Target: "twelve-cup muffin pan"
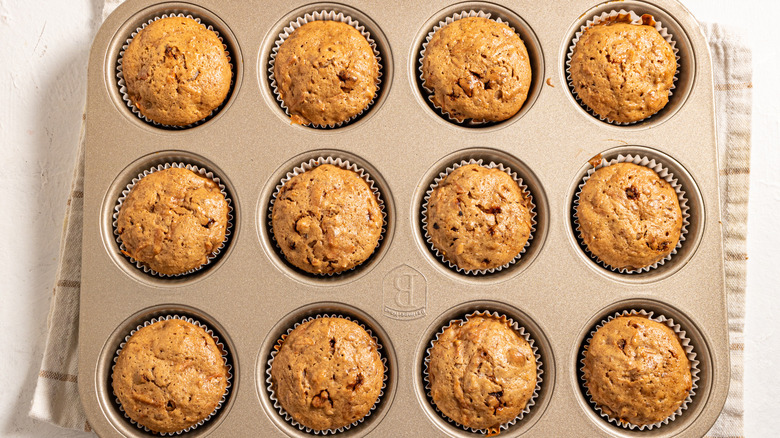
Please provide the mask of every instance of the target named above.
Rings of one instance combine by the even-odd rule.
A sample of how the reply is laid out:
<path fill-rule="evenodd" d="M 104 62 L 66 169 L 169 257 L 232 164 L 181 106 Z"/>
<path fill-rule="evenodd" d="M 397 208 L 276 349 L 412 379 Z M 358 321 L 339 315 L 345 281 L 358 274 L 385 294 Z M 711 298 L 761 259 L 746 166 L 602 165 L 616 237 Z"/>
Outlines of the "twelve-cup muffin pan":
<path fill-rule="evenodd" d="M 426 348 L 445 324 L 475 311 L 497 312 L 513 319 L 534 339 L 544 369 L 537 399 L 524 417 L 500 433 L 505 436 L 703 436 L 713 424 L 726 399 L 730 377 L 711 62 L 705 38 L 693 16 L 675 0 L 602 2 L 591 0 L 543 2 L 533 0 L 376 2 L 352 0 L 335 3 L 296 0 L 281 2 L 249 0 L 243 2 L 128 0 L 107 19 L 93 42 L 88 71 L 83 257 L 79 350 L 79 389 L 90 426 L 101 436 L 148 436 L 124 417 L 111 392 L 111 365 L 120 342 L 141 322 L 165 315 L 184 315 L 206 323 L 226 346 L 233 373 L 232 388 L 222 408 L 208 422 L 180 436 L 308 436 L 276 412 L 266 386 L 266 367 L 276 340 L 298 321 L 319 314 L 337 314 L 361 321 L 381 343 L 387 366 L 386 389 L 375 409 L 363 422 L 337 435 L 352 436 L 474 436 L 441 417 L 426 395 L 423 371 Z M 648 430 L 622 428 L 602 418 L 589 403 L 578 372 L 583 342 L 598 323 L 618 311 L 641 309 L 671 318 L 684 330 L 699 359 L 698 389 L 683 413 L 665 425 Z M 272 194 L 285 175 L 303 162 L 321 157 L 348 160 L 369 173 L 385 203 L 386 227 L 380 246 L 364 264 L 344 274 L 312 277 L 283 260 L 270 233 L 268 214 Z M 668 262 L 646 272 L 629 274 L 608 270 L 588 255 L 578 240 L 573 213 L 576 190 L 593 162 L 628 154 L 645 156 L 665 165 L 685 191 L 690 214 L 685 241 Z M 192 274 L 167 279 L 147 274 L 119 252 L 111 217 L 123 189 L 143 170 L 173 162 L 196 165 L 218 176 L 233 204 L 233 230 L 226 247 L 212 263 Z M 273 46 L 285 27 L 303 15 L 324 10 L 339 12 L 356 20 L 370 33 L 382 58 L 382 82 L 373 106 L 341 128 L 319 129 L 292 124 L 274 95 L 269 79 L 269 61 Z M 220 33 L 234 68 L 233 88 L 225 103 L 208 120 L 188 129 L 168 129 L 145 122 L 126 106 L 117 81 L 117 60 L 123 45 L 138 27 L 162 14 L 190 14 Z M 652 14 L 675 37 L 680 69 L 671 100 L 661 112 L 636 124 L 618 127 L 595 118 L 575 100 L 566 82 L 566 56 L 573 37 L 585 22 L 600 13 L 621 9 Z M 473 9 L 507 21 L 525 41 L 534 74 L 528 98 L 519 113 L 505 122 L 459 126 L 442 117 L 428 100 L 419 78 L 418 57 L 426 36 L 441 19 Z M 425 241 L 421 215 L 425 193 L 435 178 L 453 164 L 474 159 L 503 165 L 515 171 L 534 198 L 536 217 L 534 236 L 519 261 L 494 273 L 467 276 L 441 262 Z"/>

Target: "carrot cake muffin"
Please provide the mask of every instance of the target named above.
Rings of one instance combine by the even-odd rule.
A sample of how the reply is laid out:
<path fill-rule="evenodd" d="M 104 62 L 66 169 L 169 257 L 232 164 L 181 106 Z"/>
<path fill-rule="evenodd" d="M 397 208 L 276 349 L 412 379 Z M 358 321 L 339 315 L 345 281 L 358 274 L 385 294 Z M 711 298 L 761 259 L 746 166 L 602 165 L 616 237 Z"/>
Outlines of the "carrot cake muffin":
<path fill-rule="evenodd" d="M 229 60 L 222 42 L 215 33 L 192 19 L 183 17 L 170 17 L 154 21 L 139 32 L 131 41 L 122 58 L 122 68 L 128 96 L 132 104 L 145 116 L 155 122 L 166 125 L 179 126 L 189 125 L 205 118 L 224 101 L 229 92 L 232 76 Z"/>
<path fill-rule="evenodd" d="M 379 75 L 379 66 L 372 47 L 360 32 L 348 24 L 336 21 L 310 21 L 297 29 L 279 46 L 274 65 L 274 74 L 278 92 L 294 123 L 325 126 L 338 124 L 347 121 L 367 108 L 376 95 Z"/>
<path fill-rule="evenodd" d="M 185 273 L 206 263 L 209 257 L 219 249 L 225 239 L 228 222 L 229 206 L 218 185 L 211 179 L 201 176 L 190 170 L 182 168 L 169 168 L 154 172 L 144 177 L 134 185 L 122 204 L 117 220 L 117 230 L 129 256 L 160 274 L 173 275 Z"/>
<path fill-rule="evenodd" d="M 676 333 L 667 326 L 640 315 L 617 317 L 597 330 L 586 349 L 583 369 L 585 383 L 593 400 L 608 416 L 621 422 L 639 426 L 657 423 L 669 417 L 682 405 L 692 388 L 691 365 Z"/>
<path fill-rule="evenodd" d="M 286 259 L 296 267 L 313 274 L 332 274 L 351 269 L 368 259 L 377 247 L 382 233 L 383 219 L 382 211 L 373 192 L 366 181 L 353 171 L 328 164 L 324 164 L 295 176 L 282 186 L 273 205 L 272 216 L 272 232 Z"/>
<path fill-rule="evenodd" d="M 131 336 L 117 358 L 112 375 L 112 387 L 126 414 L 134 421 L 156 433 L 171 433 L 181 431 L 207 418 L 217 407 L 226 392 L 228 373 L 222 353 L 211 335 L 199 326 L 179 319 L 171 319 L 157 322 L 141 329 Z"/>
<path fill-rule="evenodd" d="M 508 119 L 518 112 L 527 98 L 531 82 L 531 68 L 527 51 L 522 39 L 508 25 L 480 17 L 469 17 L 455 21 L 435 32 L 426 47 L 422 63 L 423 86 L 433 93 L 432 97 L 433 103 L 452 118 L 461 122 L 468 118 L 477 121 L 500 121 Z"/>
<path fill-rule="evenodd" d="M 444 415 L 465 427 L 495 431 L 518 416 L 525 408 L 532 396 L 537 382 L 537 363 L 531 347 L 505 320 L 490 316 L 469 316 L 466 321 L 448 326 L 433 344 L 429 354 L 428 377 L 433 402 Z"/>
<path fill-rule="evenodd" d="M 611 22 L 590 27 L 582 35 L 575 47 L 570 64 L 571 79 L 577 96 L 596 114 L 619 123 L 630 123 L 644 119 L 658 112 L 667 104 L 677 66 L 674 50 L 653 26 Z"/>
<path fill-rule="evenodd" d="M 454 169 L 433 191 L 427 205 L 427 231 L 433 245 L 445 259 L 464 270 L 484 270 L 500 267 L 512 261 L 521 251 L 530 237 L 531 223 L 530 202 L 516 181 L 508 174 L 498 169 L 484 167 L 474 163 Z"/>
<path fill-rule="evenodd" d="M 337 429 L 352 424 L 368 415 L 379 398 L 384 378 L 384 366 L 375 341 L 364 329 L 354 322 L 338 317 L 321 317 L 303 323 L 293 330 L 284 340 L 271 365 L 272 386 L 276 397 L 284 410 L 296 421 L 302 425 L 318 431 Z"/>
<path fill-rule="evenodd" d="M 620 269 L 635 270 L 649 266 L 663 259 L 675 249 L 679 241 L 682 227 L 682 215 L 676 190 L 651 169 L 631 163 L 617 163 L 597 170 L 587 181 L 581 191 L 576 213 L 582 238 L 589 251 L 609 266 Z"/>

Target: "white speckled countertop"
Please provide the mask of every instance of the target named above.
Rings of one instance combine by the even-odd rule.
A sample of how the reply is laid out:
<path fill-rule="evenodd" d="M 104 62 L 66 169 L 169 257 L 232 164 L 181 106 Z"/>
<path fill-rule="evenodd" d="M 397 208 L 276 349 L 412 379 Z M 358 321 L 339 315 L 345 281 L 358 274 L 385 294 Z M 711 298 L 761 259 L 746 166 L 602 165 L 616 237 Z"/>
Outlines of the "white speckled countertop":
<path fill-rule="evenodd" d="M 32 420 L 27 416 L 43 350 L 48 309 L 57 262 L 62 224 L 72 175 L 86 85 L 86 65 L 90 43 L 99 23 L 103 0 L 0 0 L 0 129 L 3 169 L 0 173 L 0 255 L 1 289 L 0 313 L 0 436 L 38 437 L 55 436 L 73 437 L 92 436 L 82 432 L 69 431 Z M 777 432 L 772 420 L 780 410 L 780 342 L 776 341 L 780 308 L 780 274 L 774 249 L 780 247 L 780 234 L 773 228 L 780 212 L 780 88 L 777 84 L 778 60 L 776 21 L 780 13 L 780 2 L 773 0 L 750 0 L 739 3 L 729 0 L 681 0 L 699 20 L 725 23 L 737 27 L 753 47 L 753 133 L 748 252 L 749 256 L 745 354 L 745 436 L 772 436 Z"/>

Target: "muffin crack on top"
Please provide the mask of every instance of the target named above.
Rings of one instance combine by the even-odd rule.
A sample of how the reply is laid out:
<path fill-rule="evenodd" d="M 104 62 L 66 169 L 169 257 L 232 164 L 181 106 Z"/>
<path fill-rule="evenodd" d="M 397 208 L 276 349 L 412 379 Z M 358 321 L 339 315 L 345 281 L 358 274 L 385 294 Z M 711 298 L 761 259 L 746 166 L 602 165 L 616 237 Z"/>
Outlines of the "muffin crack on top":
<path fill-rule="evenodd" d="M 384 383 L 384 365 L 375 341 L 360 325 L 347 319 L 336 317 L 320 317 L 305 322 L 292 330 L 282 342 L 271 364 L 270 373 L 274 395 L 286 413 L 303 426 L 319 431 L 340 429 L 360 420 L 370 413 L 379 398 Z"/>
<path fill-rule="evenodd" d="M 329 164 L 324 164 L 294 176 L 282 186 L 277 195 L 272 209 L 271 222 L 272 232 L 285 258 L 296 267 L 313 274 L 333 274 L 354 268 L 369 258 L 378 245 L 381 238 L 384 220 L 382 210 L 374 193 L 366 181 L 356 172 Z"/>
<path fill-rule="evenodd" d="M 532 225 L 531 204 L 518 183 L 504 171 L 475 164 L 470 164 L 457 168 L 435 187 L 428 200 L 426 216 L 426 230 L 432 244 L 443 257 L 462 270 L 483 270 L 496 268 L 511 262 L 522 250 L 529 239 Z"/>
<path fill-rule="evenodd" d="M 148 174 L 135 184 L 122 202 L 117 218 L 116 231 L 129 256 L 160 274 L 169 275 L 182 274 L 207 263 L 209 257 L 218 250 L 225 240 L 229 218 L 229 206 L 218 185 L 211 179 L 203 177 L 188 169 L 172 167 Z"/>
<path fill-rule="evenodd" d="M 117 358 L 112 373 L 112 388 L 127 416 L 139 424 L 159 433 L 174 433 L 192 427 L 212 414 L 226 394 L 229 374 L 220 348 L 215 342 L 213 337 L 201 327 L 180 319 L 170 319 L 156 322 L 140 329 L 130 337 Z"/>
<path fill-rule="evenodd" d="M 577 95 L 587 107 L 600 116 L 618 123 L 631 123 L 642 120 L 660 111 L 668 102 L 677 68 L 676 56 L 671 46 L 654 26 L 609 21 L 589 27 L 584 31 L 574 48 L 570 63 L 570 77 Z"/>
<path fill-rule="evenodd" d="M 520 415 L 532 398 L 537 384 L 537 362 L 530 344 L 512 328 L 507 320 L 490 315 L 471 315 L 464 321 L 458 321 L 445 328 L 435 341 L 429 351 L 427 371 L 428 386 L 432 400 L 441 413 L 464 427 L 494 432 Z"/>
<path fill-rule="evenodd" d="M 683 404 L 692 390 L 691 363 L 676 333 L 666 325 L 641 315 L 630 315 L 614 318 L 596 331 L 585 350 L 582 369 L 584 381 L 593 402 L 607 415 L 624 424 L 640 426 L 658 423 L 673 415 Z"/>
<path fill-rule="evenodd" d="M 682 231 L 682 214 L 676 190 L 666 181 L 658 176 L 652 169 L 631 163 L 617 163 L 597 169 L 587 181 L 580 192 L 576 214 L 582 239 L 588 250 L 606 264 L 619 269 L 636 270 L 650 266 L 666 257 L 677 247 Z"/>
<path fill-rule="evenodd" d="M 358 30 L 346 23 L 329 20 L 310 21 L 296 29 L 280 46 L 275 56 L 273 72 L 277 91 L 293 122 L 302 125 L 333 126 L 347 121 L 364 111 L 373 100 L 378 90 L 379 76 L 379 63 L 370 44 Z"/>
<path fill-rule="evenodd" d="M 127 89 L 127 97 L 143 116 L 160 124 L 174 126 L 186 126 L 204 119 L 223 103 L 229 92 L 232 76 L 230 64 L 222 42 L 215 33 L 191 18 L 173 16 L 154 21 L 142 29 L 130 42 L 122 57 L 122 73 Z"/>
<path fill-rule="evenodd" d="M 452 118 L 460 122 L 469 119 L 478 122 L 507 120 L 519 111 L 527 97 L 531 81 L 531 69 L 527 50 L 521 38 L 506 24 L 480 17 L 467 17 L 452 22 L 435 32 L 426 46 L 422 60 L 422 72 L 423 86 L 433 93 L 431 97 L 433 103 Z"/>

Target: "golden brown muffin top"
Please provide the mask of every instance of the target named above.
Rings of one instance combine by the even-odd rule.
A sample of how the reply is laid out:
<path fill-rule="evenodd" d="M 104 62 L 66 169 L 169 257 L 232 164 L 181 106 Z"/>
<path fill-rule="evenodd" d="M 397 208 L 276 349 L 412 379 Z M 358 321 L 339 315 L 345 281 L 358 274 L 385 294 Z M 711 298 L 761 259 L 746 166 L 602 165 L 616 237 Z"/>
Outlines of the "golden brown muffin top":
<path fill-rule="evenodd" d="M 508 25 L 480 17 L 468 17 L 453 22 L 434 33 L 425 50 L 422 71 L 424 86 L 433 92 L 433 103 L 452 118 L 462 122 L 466 119 L 477 121 L 500 121 L 510 118 L 519 111 L 527 97 L 531 82 L 531 69 L 527 50 L 522 40 Z"/>
<path fill-rule="evenodd" d="M 324 164 L 293 177 L 283 185 L 275 200 L 272 213 L 272 228 L 274 236 L 287 260 L 304 271 L 316 274 L 331 274 L 351 269 L 368 259 L 378 245 L 382 230 L 383 220 L 382 211 L 373 192 L 366 181 L 353 171 L 328 164 Z"/>
<path fill-rule="evenodd" d="M 191 323 L 177 319 L 157 322 L 141 329 L 131 336 L 117 358 L 112 375 L 112 387 L 126 414 L 137 423 L 159 433 L 177 432 L 196 424 L 214 411 L 226 391 L 228 371 L 220 350 L 211 335 L 201 328 Z"/>
<path fill-rule="evenodd" d="M 617 317 L 596 331 L 586 350 L 583 370 L 586 383 L 592 399 L 607 415 L 624 423 L 636 425 L 648 425 L 662 421 L 671 415 L 682 405 L 692 388 L 691 365 L 677 335 L 666 325 L 639 315 Z"/>
<path fill-rule="evenodd" d="M 597 170 L 587 181 L 582 189 L 576 215 L 579 222 L 582 237 L 589 250 L 602 261 L 610 266 L 621 269 L 636 270 L 653 264 L 663 259 L 675 249 L 680 237 L 682 225 L 682 215 L 676 190 L 651 169 L 631 163 L 617 163 Z"/>
<path fill-rule="evenodd" d="M 129 256 L 161 274 L 173 275 L 184 273 L 205 264 L 209 256 L 216 252 L 225 240 L 229 209 L 228 204 L 218 185 L 211 179 L 201 176 L 190 170 L 181 168 L 169 168 L 149 174 L 136 183 L 124 200 L 117 219 L 117 230 Z"/>
<path fill-rule="evenodd" d="M 292 118 L 293 123 L 325 126 L 338 124 L 347 121 L 364 110 L 376 96 L 379 73 L 379 65 L 372 48 L 366 39 L 357 29 L 345 23 L 334 21 L 310 21 L 297 29 L 281 44 L 275 59 L 274 74 L 280 96 Z"/>
<path fill-rule="evenodd" d="M 667 104 L 677 66 L 674 52 L 669 43 L 651 26 L 617 22 L 593 26 L 587 29 L 576 44 L 570 65 L 571 78 L 578 97 L 598 115 L 620 123 L 628 123 L 638 121 L 655 114 Z"/>
<path fill-rule="evenodd" d="M 154 21 L 143 29 L 133 38 L 123 56 L 122 67 L 128 95 L 133 105 L 145 116 L 154 121 L 164 125 L 181 126 L 189 125 L 205 118 L 225 100 L 230 88 L 232 74 L 228 58 L 222 43 L 215 33 L 192 19 L 183 17 L 170 17 Z"/>
<path fill-rule="evenodd" d="M 271 374 L 276 397 L 285 411 L 299 423 L 315 430 L 331 430 L 346 426 L 363 418 L 368 414 L 378 399 L 384 381 L 384 367 L 375 341 L 364 329 L 354 322 L 338 317 L 321 317 L 303 323 L 294 329 L 284 340 L 271 366 Z"/>
<path fill-rule="evenodd" d="M 474 163 L 456 169 L 440 182 L 430 196 L 427 209 L 427 231 L 434 246 L 450 262 L 465 270 L 482 270 L 500 267 L 513 260 L 521 251 L 530 237 L 531 225 L 530 203 L 516 181 L 506 173 L 498 169 L 484 167 Z"/>
<path fill-rule="evenodd" d="M 464 426 L 476 429 L 486 429 L 497 432 L 500 425 L 507 423 L 519 415 L 532 397 L 537 381 L 537 363 L 531 347 L 505 320 L 490 316 L 471 316 L 464 322 L 454 324 L 445 329 L 434 343 L 430 351 L 430 360 L 428 368 L 431 395 L 436 406 L 444 415 Z"/>

